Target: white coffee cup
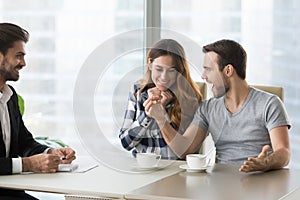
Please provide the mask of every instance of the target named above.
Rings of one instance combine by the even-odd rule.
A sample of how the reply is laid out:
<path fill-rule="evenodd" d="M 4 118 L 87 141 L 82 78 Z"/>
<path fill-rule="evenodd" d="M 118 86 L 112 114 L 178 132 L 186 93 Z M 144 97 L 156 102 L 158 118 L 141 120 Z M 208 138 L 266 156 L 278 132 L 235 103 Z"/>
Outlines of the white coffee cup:
<path fill-rule="evenodd" d="M 139 167 L 144 168 L 148 168 L 157 166 L 158 163 L 161 158 L 161 155 L 158 155 L 154 153 L 137 153 L 136 155 L 136 159 L 139 166 Z"/>
<path fill-rule="evenodd" d="M 186 161 L 189 168 L 192 169 L 200 169 L 206 167 L 208 165 L 206 157 L 206 155 L 202 154 L 188 154 L 186 157 Z"/>

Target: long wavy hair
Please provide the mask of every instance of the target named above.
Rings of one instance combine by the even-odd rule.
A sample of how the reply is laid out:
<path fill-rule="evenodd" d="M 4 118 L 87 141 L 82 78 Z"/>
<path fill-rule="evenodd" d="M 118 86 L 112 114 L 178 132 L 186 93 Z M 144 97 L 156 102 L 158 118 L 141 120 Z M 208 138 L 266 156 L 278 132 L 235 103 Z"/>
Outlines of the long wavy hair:
<path fill-rule="evenodd" d="M 172 57 L 173 63 L 177 72 L 177 79 L 171 88 L 168 88 L 174 93 L 175 97 L 174 106 L 168 110 L 168 114 L 170 118 L 174 124 L 177 131 L 180 127 L 182 125 L 186 126 L 191 120 L 197 107 L 202 100 L 202 96 L 198 87 L 196 83 L 191 78 L 190 72 L 186 58 L 185 52 L 182 46 L 176 41 L 172 39 L 161 39 L 153 45 L 148 52 L 147 57 L 147 68 L 144 81 L 141 82 L 142 86 L 140 92 L 144 91 L 147 88 L 155 87 L 155 86 L 151 77 L 151 71 L 148 66 L 151 65 L 156 58 L 167 55 Z"/>

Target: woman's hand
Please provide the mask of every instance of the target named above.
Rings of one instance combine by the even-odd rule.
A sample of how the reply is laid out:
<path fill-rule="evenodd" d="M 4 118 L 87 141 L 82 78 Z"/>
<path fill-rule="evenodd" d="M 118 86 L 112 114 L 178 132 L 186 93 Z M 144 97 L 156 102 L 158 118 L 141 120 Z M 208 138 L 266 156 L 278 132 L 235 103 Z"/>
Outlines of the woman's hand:
<path fill-rule="evenodd" d="M 143 103 L 144 109 L 145 107 L 145 112 L 147 115 L 148 116 L 155 119 L 157 121 L 164 119 L 165 121 L 165 116 L 166 112 L 160 101 L 161 100 L 153 100 L 149 98 Z"/>
<path fill-rule="evenodd" d="M 164 108 L 174 99 L 174 97 L 171 91 L 167 90 L 165 91 L 161 91 L 161 98 L 162 96 L 161 101 L 161 103 Z"/>
<path fill-rule="evenodd" d="M 153 87 L 155 88 L 148 89 L 148 98 L 152 100 L 155 104 L 156 102 L 156 101 L 161 103 L 164 108 L 172 101 L 174 97 L 171 91 L 168 90 L 164 91 L 159 90 L 157 87 Z"/>
<path fill-rule="evenodd" d="M 157 102 L 160 101 L 162 99 L 161 92 L 157 87 L 154 87 L 147 90 L 148 95 L 148 99 L 150 99 L 155 102 L 156 100 Z"/>

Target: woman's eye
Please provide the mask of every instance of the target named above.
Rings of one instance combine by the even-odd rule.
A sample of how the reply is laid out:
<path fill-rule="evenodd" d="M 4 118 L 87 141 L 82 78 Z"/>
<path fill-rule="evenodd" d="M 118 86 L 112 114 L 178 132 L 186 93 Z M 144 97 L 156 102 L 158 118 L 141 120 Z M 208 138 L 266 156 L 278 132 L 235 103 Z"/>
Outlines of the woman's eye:
<path fill-rule="evenodd" d="M 173 73 L 177 71 L 174 69 L 169 69 L 168 72 Z"/>

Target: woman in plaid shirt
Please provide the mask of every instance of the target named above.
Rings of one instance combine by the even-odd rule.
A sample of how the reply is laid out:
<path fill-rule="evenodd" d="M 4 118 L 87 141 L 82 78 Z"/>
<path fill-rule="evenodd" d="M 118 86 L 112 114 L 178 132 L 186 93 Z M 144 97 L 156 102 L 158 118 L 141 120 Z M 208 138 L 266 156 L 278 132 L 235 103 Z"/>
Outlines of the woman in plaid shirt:
<path fill-rule="evenodd" d="M 156 122 L 153 118 L 147 116 L 145 112 L 144 103 L 149 97 L 161 102 L 166 110 L 168 122 L 177 130 L 182 134 L 190 123 L 199 104 L 202 100 L 202 96 L 196 84 L 191 78 L 189 69 L 183 47 L 177 41 L 170 39 L 162 39 L 156 43 L 149 51 L 147 57 L 147 68 L 145 78 L 136 82 L 133 86 L 129 94 L 127 109 L 125 113 L 123 124 L 120 130 L 119 137 L 124 148 L 128 150 L 132 150 L 134 156 L 139 152 L 153 152 L 160 155 L 164 159 L 179 159 L 167 145 L 163 138 L 160 130 Z"/>

